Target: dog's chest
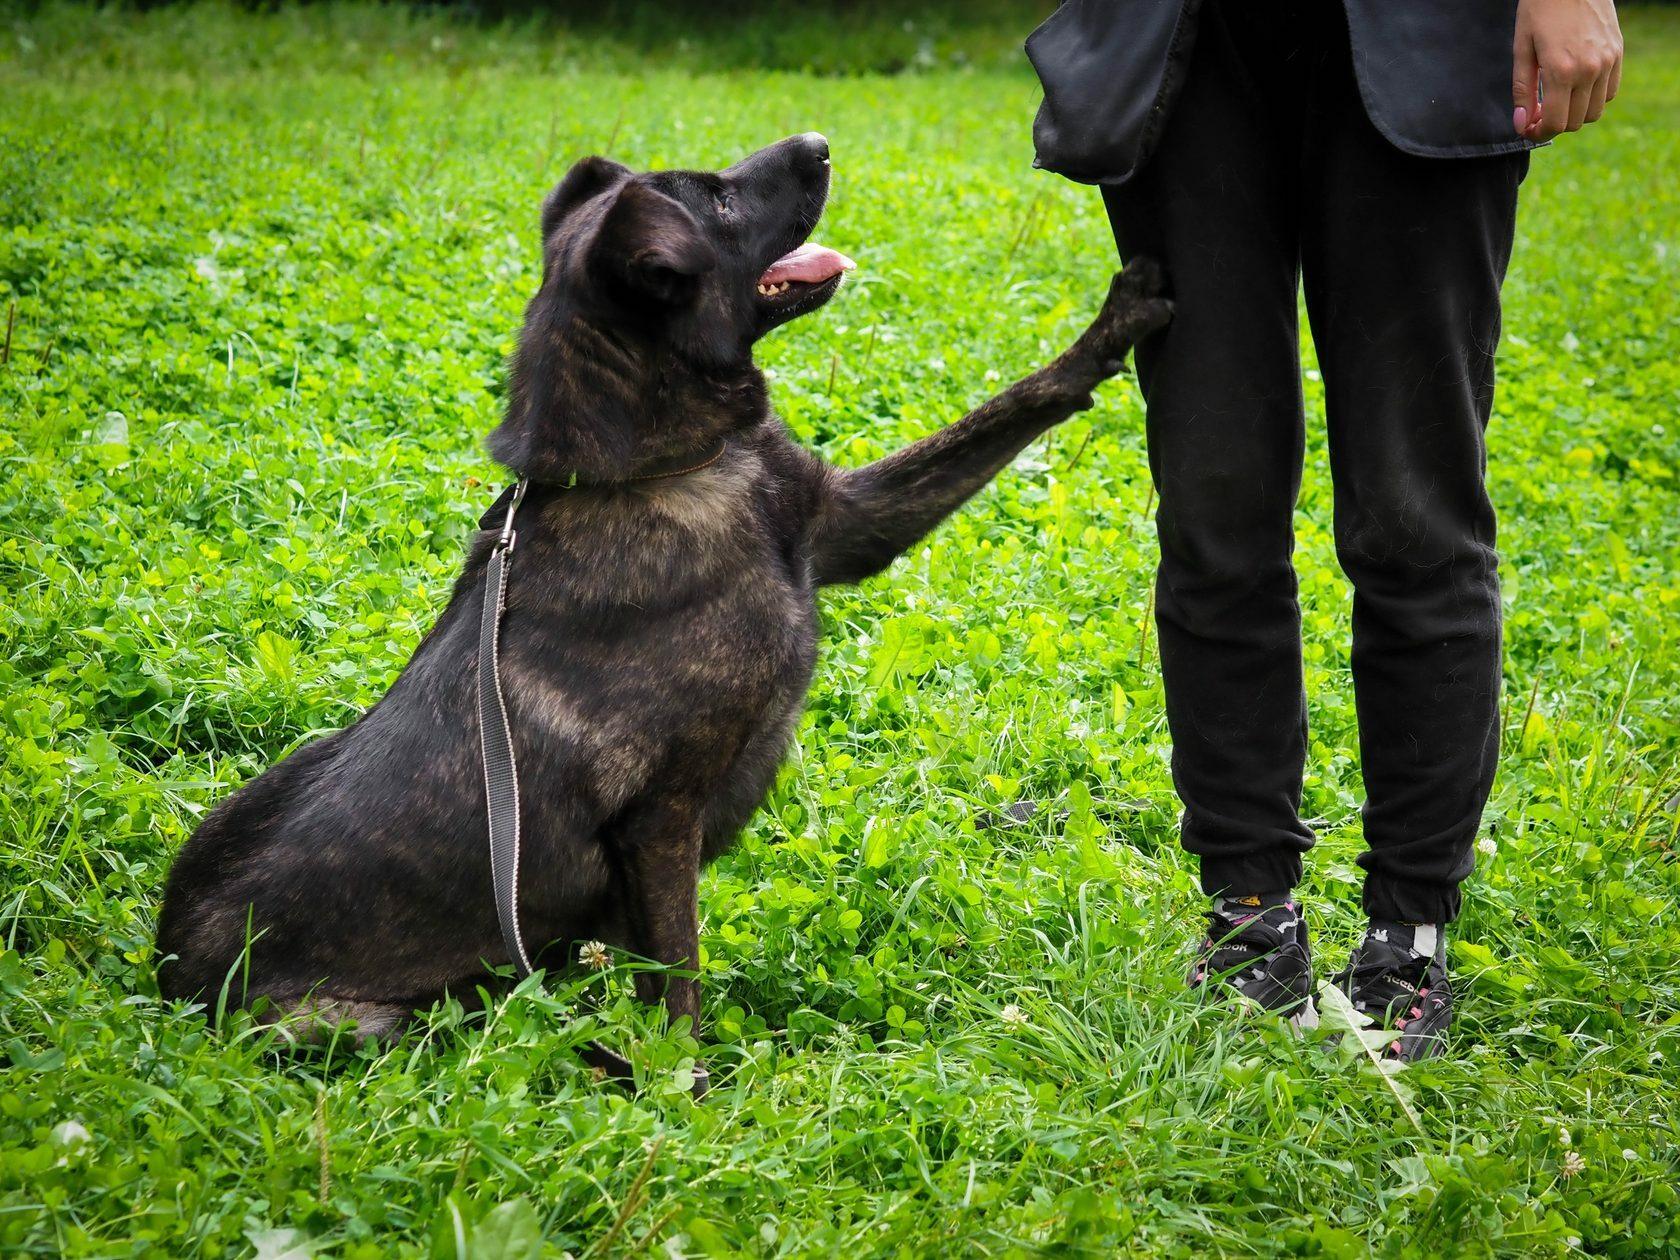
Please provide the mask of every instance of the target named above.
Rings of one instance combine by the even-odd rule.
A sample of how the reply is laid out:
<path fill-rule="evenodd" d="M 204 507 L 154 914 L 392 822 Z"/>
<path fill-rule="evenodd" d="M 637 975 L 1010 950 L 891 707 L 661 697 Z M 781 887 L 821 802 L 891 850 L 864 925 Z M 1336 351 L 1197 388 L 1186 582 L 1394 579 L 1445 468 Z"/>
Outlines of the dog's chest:
<path fill-rule="evenodd" d="M 786 545 L 784 525 L 766 516 L 748 495 L 729 495 L 725 485 L 661 502 L 659 511 L 594 520 L 520 541 L 521 589 L 510 601 L 503 642 L 510 707 L 526 726 L 533 756 L 551 756 L 582 772 L 604 802 L 626 799 L 676 766 L 703 775 L 729 774 L 780 752 L 808 687 L 816 656 L 817 618 L 813 591 Z"/>

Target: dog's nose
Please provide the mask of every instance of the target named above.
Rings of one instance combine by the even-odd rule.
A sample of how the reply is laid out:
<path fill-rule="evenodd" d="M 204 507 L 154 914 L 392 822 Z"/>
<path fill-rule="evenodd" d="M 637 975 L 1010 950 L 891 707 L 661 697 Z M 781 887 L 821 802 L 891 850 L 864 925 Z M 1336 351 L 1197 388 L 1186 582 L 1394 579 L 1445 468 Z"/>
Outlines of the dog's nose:
<path fill-rule="evenodd" d="M 805 133 L 798 138 L 799 142 L 809 155 L 818 161 L 827 164 L 830 160 L 830 149 L 828 139 L 822 134 L 814 131 Z"/>

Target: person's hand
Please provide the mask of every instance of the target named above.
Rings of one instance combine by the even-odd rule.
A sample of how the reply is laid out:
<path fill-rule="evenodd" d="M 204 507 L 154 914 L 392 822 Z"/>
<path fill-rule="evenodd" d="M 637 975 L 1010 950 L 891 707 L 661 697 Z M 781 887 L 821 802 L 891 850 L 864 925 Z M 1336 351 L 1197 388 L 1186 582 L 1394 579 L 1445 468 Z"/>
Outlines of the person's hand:
<path fill-rule="evenodd" d="M 1619 89 L 1624 47 L 1612 0 L 1519 0 L 1514 44 L 1513 121 L 1516 132 L 1531 140 L 1543 141 L 1598 120 Z"/>

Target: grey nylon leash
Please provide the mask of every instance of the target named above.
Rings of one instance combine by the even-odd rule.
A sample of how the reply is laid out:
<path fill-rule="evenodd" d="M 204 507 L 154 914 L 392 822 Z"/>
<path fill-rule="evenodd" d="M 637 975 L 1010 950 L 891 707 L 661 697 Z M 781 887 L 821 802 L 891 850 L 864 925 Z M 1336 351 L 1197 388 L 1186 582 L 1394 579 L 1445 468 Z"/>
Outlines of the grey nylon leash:
<path fill-rule="evenodd" d="M 532 969 L 518 920 L 520 843 L 519 787 L 511 733 L 501 687 L 498 652 L 500 624 L 505 602 L 508 569 L 516 543 L 515 516 L 529 483 L 521 477 L 514 490 L 504 522 L 488 561 L 480 631 L 477 690 L 481 741 L 488 810 L 488 826 L 493 887 L 502 935 L 519 978 L 530 976 Z"/>

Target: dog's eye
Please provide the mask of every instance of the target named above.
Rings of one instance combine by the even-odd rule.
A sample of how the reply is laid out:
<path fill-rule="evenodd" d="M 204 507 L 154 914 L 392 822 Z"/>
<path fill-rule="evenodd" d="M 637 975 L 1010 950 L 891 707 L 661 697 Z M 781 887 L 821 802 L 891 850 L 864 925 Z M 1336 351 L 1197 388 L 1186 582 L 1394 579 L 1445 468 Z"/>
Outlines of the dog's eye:
<path fill-rule="evenodd" d="M 717 205 L 720 212 L 726 215 L 734 213 L 735 201 L 732 193 L 725 191 L 717 193 Z"/>

